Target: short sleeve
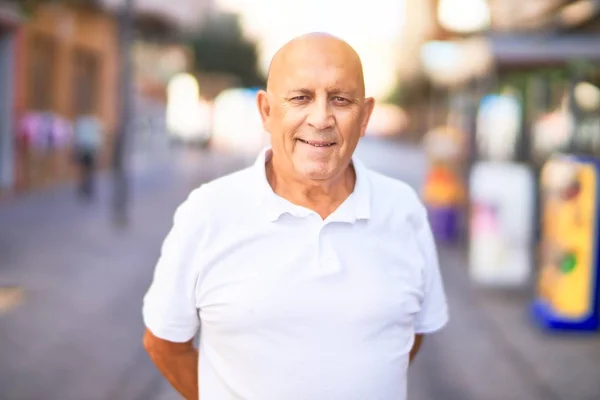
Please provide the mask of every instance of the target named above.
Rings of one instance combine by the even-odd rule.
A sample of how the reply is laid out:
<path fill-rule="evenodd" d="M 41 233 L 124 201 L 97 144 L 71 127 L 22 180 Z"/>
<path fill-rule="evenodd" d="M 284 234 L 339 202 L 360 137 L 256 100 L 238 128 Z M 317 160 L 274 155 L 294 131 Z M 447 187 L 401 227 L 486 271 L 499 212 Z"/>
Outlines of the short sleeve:
<path fill-rule="evenodd" d="M 202 221 L 199 217 L 198 207 L 203 205 L 199 201 L 199 193 L 200 189 L 196 189 L 188 198 L 175 212 L 173 225 L 162 245 L 160 257 L 155 268 L 153 280 L 144 298 L 142 312 L 145 325 L 154 335 L 162 339 L 174 342 L 185 342 L 193 338 L 200 327 L 200 323 L 196 304 L 195 291 L 199 274 L 194 262 L 194 257 L 200 242 L 203 230 Z"/>
<path fill-rule="evenodd" d="M 434 239 L 427 216 L 427 212 L 423 209 L 419 223 L 416 230 L 417 240 L 419 247 L 425 261 L 423 274 L 424 278 L 424 294 L 420 312 L 417 314 L 415 322 L 415 333 L 420 334 L 431 333 L 439 330 L 447 324 L 449 317 L 447 301 L 440 270 L 437 251 Z"/>

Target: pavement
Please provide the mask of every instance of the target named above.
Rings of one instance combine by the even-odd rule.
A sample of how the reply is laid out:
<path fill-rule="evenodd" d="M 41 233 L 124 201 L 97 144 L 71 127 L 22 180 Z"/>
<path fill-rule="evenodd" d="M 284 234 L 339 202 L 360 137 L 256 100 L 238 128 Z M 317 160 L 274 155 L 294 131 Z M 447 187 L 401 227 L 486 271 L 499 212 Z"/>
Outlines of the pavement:
<path fill-rule="evenodd" d="M 78 203 L 72 185 L 65 185 L 0 203 L 0 286 L 13 290 L 4 308 L 0 302 L 0 400 L 174 400 L 179 398 L 153 366 L 142 347 L 141 338 L 144 329 L 140 313 L 142 297 L 150 282 L 161 243 L 170 226 L 174 209 L 192 189 L 201 183 L 249 164 L 250 159 L 209 152 L 180 151 L 158 162 L 141 161 L 132 176 L 131 222 L 127 228 L 115 228 L 110 219 L 110 181 L 108 176 L 101 176 L 97 202 L 90 204 Z M 409 400 L 600 400 L 600 340 L 598 336 L 549 335 L 537 329 L 527 314 L 532 291 L 527 288 L 509 291 L 492 290 L 473 287 L 468 278 L 465 254 L 463 248 L 440 246 L 440 259 L 451 310 L 451 322 L 444 330 L 427 338 L 422 350 L 409 372 Z M 426 163 L 420 150 L 394 142 L 366 139 L 359 148 L 358 155 L 368 166 L 418 187 L 424 176 Z"/>

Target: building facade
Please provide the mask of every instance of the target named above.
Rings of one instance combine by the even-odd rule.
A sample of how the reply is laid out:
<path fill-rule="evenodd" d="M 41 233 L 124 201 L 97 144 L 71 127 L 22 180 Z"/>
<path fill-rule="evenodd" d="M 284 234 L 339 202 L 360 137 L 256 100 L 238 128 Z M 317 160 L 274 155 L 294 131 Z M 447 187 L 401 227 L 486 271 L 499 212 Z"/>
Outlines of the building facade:
<path fill-rule="evenodd" d="M 13 138 L 14 114 L 14 94 L 13 85 L 15 74 L 16 31 L 19 21 L 19 16 L 15 7 L 0 2 L 0 89 L 0 132 L 0 196 L 11 188 L 14 183 L 14 142 Z"/>
<path fill-rule="evenodd" d="M 73 120 L 80 114 L 95 114 L 103 124 L 104 135 L 101 167 L 107 166 L 110 160 L 119 117 L 121 91 L 119 87 L 119 38 L 118 13 L 124 4 L 124 0 L 68 1 L 54 1 L 40 2 L 25 15 L 19 7 L 20 2 L 16 0 L 0 1 L 0 114 L 0 193 L 28 191 L 74 178 L 75 172 L 70 143 L 68 139 Z M 212 0 L 174 0 L 170 2 L 155 0 L 135 0 L 135 44 L 132 50 L 135 90 L 162 102 L 168 76 L 189 68 L 189 58 L 178 44 L 181 31 L 196 29 L 213 7 Z M 154 61 L 148 62 L 148 54 L 154 55 Z"/>
<path fill-rule="evenodd" d="M 16 62 L 18 71 L 14 81 L 16 119 L 15 133 L 17 138 L 16 177 L 16 189 L 27 190 L 71 178 L 73 174 L 70 145 L 67 141 L 54 140 L 50 145 L 35 146 L 24 122 L 36 115 L 49 113 L 58 119 L 66 131 L 77 115 L 91 113 L 97 115 L 103 124 L 105 134 L 109 139 L 115 128 L 117 120 L 117 92 L 116 79 L 118 71 L 117 27 L 114 17 L 101 9 L 92 7 L 68 7 L 54 2 L 40 6 L 20 25 L 17 42 L 18 49 Z"/>

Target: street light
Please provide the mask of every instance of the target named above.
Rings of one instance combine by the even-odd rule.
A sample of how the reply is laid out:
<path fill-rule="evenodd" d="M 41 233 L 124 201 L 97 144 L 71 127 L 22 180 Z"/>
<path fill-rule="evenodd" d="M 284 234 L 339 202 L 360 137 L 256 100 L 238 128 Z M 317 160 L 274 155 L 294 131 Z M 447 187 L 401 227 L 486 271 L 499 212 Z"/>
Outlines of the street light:
<path fill-rule="evenodd" d="M 128 132 L 131 127 L 132 111 L 131 59 L 130 52 L 133 35 L 133 18 L 134 0 L 125 0 L 119 13 L 119 17 L 120 77 L 121 103 L 118 105 L 119 109 L 119 119 L 114 146 L 113 165 L 114 188 L 113 209 L 113 221 L 118 225 L 122 226 L 127 224 L 127 211 L 129 196 L 129 191 L 127 179 L 125 158 L 128 141 Z"/>

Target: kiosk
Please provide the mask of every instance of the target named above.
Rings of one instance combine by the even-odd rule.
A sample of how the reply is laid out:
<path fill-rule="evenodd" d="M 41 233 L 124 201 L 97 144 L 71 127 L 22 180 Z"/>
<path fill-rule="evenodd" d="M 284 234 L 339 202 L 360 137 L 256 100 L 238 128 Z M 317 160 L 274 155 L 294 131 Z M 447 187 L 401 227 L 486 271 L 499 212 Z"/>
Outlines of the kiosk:
<path fill-rule="evenodd" d="M 589 157 L 573 156 L 558 156 L 549 160 L 543 167 L 541 177 L 542 203 L 542 235 L 539 273 L 536 298 L 533 305 L 534 317 L 542 327 L 552 330 L 575 331 L 596 331 L 600 329 L 599 308 L 599 291 L 600 281 L 599 266 L 600 260 L 598 251 L 600 242 L 598 232 L 600 219 L 599 208 L 600 202 L 598 181 L 600 166 L 600 160 Z"/>

